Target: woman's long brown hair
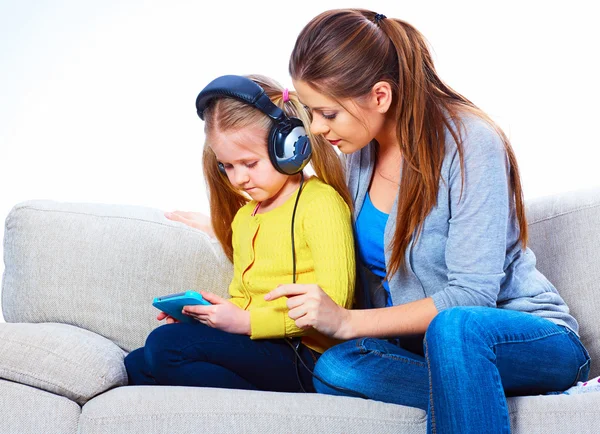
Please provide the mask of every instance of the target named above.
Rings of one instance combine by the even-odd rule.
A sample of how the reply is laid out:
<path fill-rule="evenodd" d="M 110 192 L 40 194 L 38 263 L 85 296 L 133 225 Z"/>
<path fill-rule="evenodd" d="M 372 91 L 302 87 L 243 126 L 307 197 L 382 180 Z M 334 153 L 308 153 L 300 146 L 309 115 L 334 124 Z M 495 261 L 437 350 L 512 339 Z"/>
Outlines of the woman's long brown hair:
<path fill-rule="evenodd" d="M 249 201 L 249 197 L 234 188 L 226 176 L 219 171 L 217 159 L 210 146 L 211 136 L 216 132 L 234 131 L 252 126 L 258 126 L 264 130 L 264 143 L 266 148 L 268 132 L 274 123 L 267 115 L 250 105 L 233 98 L 224 97 L 215 99 L 209 104 L 204 113 L 206 139 L 203 152 L 203 170 L 208 189 L 212 224 L 215 234 L 228 258 L 232 260 L 233 254 L 231 225 L 237 211 Z M 291 117 L 298 117 L 304 124 L 308 132 L 312 147 L 311 165 L 317 177 L 334 188 L 352 210 L 352 201 L 345 182 L 345 174 L 338 156 L 331 145 L 322 137 L 315 137 L 309 132 L 310 115 L 299 101 L 296 92 L 289 92 L 289 101 L 283 102 L 283 87 L 270 78 L 258 75 L 250 75 L 249 78 L 261 86 L 271 101 Z"/>
<path fill-rule="evenodd" d="M 396 228 L 391 247 L 391 259 L 387 272 L 388 278 L 400 269 L 405 270 L 404 254 L 412 238 L 418 239 L 425 219 L 436 204 L 445 150 L 446 131 L 450 133 L 458 148 L 463 184 L 464 180 L 461 117 L 468 113 L 478 116 L 492 126 L 504 143 L 510 166 L 510 180 L 520 231 L 520 241 L 524 249 L 527 243 L 527 229 L 522 190 L 516 158 L 507 137 L 493 121 L 470 101 L 449 87 L 438 77 L 425 38 L 411 25 L 401 20 L 388 18 L 375 20 L 376 12 L 360 9 L 342 9 L 327 11 L 314 18 L 300 33 L 290 59 L 289 70 L 293 79 L 304 81 L 317 91 L 336 100 L 365 97 L 377 82 L 384 81 L 391 85 L 393 96 L 392 111 L 398 119 L 396 132 L 403 161 L 397 209 Z"/>

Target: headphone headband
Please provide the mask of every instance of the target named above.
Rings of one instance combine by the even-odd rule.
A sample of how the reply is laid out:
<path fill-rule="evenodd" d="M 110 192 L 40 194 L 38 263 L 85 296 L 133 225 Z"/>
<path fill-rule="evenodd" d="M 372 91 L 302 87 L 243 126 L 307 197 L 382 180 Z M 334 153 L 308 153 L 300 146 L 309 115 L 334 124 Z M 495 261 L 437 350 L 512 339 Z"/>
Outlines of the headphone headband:
<path fill-rule="evenodd" d="M 197 113 L 202 120 L 204 120 L 204 111 L 211 100 L 218 97 L 233 97 L 257 108 L 275 121 L 279 121 L 287 117 L 285 113 L 270 100 L 261 86 L 246 77 L 233 75 L 226 75 L 217 78 L 209 83 L 198 96 L 196 102 Z"/>

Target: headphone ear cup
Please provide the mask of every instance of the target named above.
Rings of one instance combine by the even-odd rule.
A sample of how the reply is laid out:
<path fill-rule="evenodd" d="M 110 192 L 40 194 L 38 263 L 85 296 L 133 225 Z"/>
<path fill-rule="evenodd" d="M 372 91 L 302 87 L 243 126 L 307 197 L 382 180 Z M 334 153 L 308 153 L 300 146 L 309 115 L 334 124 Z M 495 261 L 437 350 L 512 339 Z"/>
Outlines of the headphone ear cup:
<path fill-rule="evenodd" d="M 307 133 L 302 122 L 296 118 L 288 118 L 288 119 L 278 123 L 272 127 L 269 133 L 268 142 L 268 151 L 269 157 L 275 169 L 281 173 L 289 175 L 293 175 L 300 172 L 308 163 L 312 155 L 312 147 Z"/>
<path fill-rule="evenodd" d="M 218 162 L 218 168 L 221 173 L 226 176 L 227 176 L 227 175 L 224 165 L 220 162 Z"/>

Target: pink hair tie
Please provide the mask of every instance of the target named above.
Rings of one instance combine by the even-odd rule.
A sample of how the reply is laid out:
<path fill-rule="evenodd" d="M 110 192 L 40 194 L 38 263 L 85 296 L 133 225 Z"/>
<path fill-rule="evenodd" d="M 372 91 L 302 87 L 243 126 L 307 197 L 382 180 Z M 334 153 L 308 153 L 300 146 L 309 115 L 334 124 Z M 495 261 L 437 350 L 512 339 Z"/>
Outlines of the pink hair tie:
<path fill-rule="evenodd" d="M 283 101 L 284 103 L 290 101 L 289 96 L 289 91 L 286 87 L 285 90 L 283 92 Z"/>

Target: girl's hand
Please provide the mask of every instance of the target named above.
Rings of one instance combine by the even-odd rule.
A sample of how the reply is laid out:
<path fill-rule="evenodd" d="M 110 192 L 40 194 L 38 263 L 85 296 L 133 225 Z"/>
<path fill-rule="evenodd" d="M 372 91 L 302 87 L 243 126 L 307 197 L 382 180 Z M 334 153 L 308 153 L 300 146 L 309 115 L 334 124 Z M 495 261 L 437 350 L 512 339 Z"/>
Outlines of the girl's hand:
<path fill-rule="evenodd" d="M 200 291 L 201 295 L 212 304 L 211 306 L 201 305 L 196 305 L 184 306 L 183 313 L 192 317 L 204 324 L 230 333 L 251 335 L 250 318 L 250 312 L 242 309 L 238 307 L 229 301 L 211 293 Z"/>
<path fill-rule="evenodd" d="M 287 284 L 279 286 L 264 296 L 265 300 L 274 300 L 283 296 L 288 297 L 287 304 L 289 311 L 288 316 L 294 320 L 297 327 L 304 329 L 311 327 L 326 335 L 339 339 L 347 339 L 350 325 L 350 311 L 338 305 L 316 284 Z"/>
<path fill-rule="evenodd" d="M 173 211 L 175 212 L 164 212 L 165 217 L 173 221 L 181 222 L 193 228 L 195 228 L 207 233 L 213 237 L 215 237 L 213 229 L 211 223 L 210 217 L 204 214 L 195 212 Z"/>
<path fill-rule="evenodd" d="M 166 318 L 166 323 L 168 324 L 177 323 L 181 322 L 176 319 L 172 317 L 164 312 L 160 312 L 157 317 L 157 320 L 161 321 L 162 320 Z"/>

